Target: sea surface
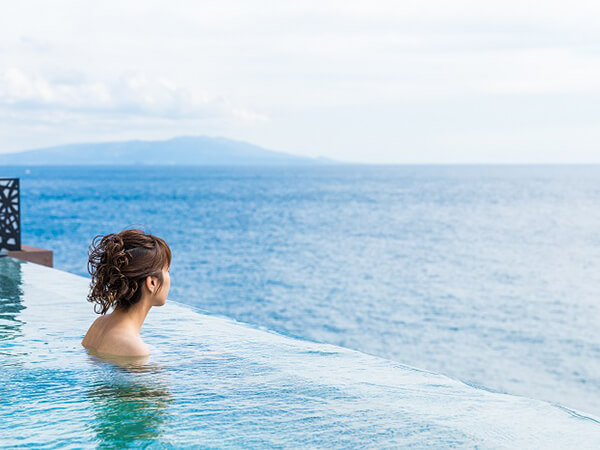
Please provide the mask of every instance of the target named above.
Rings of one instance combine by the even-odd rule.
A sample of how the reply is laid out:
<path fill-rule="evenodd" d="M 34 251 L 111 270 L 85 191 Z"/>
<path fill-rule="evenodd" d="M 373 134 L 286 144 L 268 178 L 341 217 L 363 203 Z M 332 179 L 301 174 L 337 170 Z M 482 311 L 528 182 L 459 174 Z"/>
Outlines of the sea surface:
<path fill-rule="evenodd" d="M 590 414 L 600 415 L 600 220 L 600 166 L 392 166 L 335 165 L 308 167 L 0 167 L 0 177 L 19 176 L 21 184 L 23 243 L 53 249 L 56 268 L 87 277 L 87 249 L 94 236 L 136 226 L 166 239 L 173 251 L 170 298 L 214 315 L 220 315 L 313 341 L 334 344 L 450 376 L 477 387 L 554 402 Z"/>

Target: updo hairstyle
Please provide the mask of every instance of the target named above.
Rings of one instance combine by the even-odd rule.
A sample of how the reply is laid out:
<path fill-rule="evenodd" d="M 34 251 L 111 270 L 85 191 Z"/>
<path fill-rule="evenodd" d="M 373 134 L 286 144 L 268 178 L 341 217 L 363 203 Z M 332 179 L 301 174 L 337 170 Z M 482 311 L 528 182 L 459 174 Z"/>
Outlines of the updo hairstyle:
<path fill-rule="evenodd" d="M 98 235 L 94 237 L 88 251 L 88 271 L 92 277 L 89 294 L 87 300 L 94 304 L 94 311 L 99 314 L 104 314 L 112 307 L 126 310 L 140 300 L 144 283 L 148 276 L 155 276 L 159 279 L 158 290 L 163 283 L 162 269 L 171 265 L 171 251 L 167 243 L 162 239 L 138 229 L 132 229 L 105 235 Z"/>

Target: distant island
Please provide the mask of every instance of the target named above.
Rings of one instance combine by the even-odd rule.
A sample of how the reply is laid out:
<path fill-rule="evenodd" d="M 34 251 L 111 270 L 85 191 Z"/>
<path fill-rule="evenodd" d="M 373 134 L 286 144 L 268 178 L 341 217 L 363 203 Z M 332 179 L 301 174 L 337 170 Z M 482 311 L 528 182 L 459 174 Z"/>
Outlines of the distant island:
<path fill-rule="evenodd" d="M 301 165 L 328 164 L 336 162 L 323 157 L 317 158 L 304 157 L 266 149 L 249 143 L 219 137 L 193 136 L 184 136 L 162 141 L 143 141 L 139 140 L 114 142 L 71 144 L 4 154 L 0 153 L 0 165 L 167 165 Z"/>

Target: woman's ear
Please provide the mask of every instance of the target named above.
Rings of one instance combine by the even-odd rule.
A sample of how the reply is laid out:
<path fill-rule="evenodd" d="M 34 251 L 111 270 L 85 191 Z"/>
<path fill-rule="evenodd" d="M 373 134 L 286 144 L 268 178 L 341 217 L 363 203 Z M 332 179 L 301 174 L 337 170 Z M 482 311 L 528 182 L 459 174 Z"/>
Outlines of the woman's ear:
<path fill-rule="evenodd" d="M 151 276 L 147 276 L 145 280 L 145 283 L 146 287 L 151 294 L 155 294 L 158 285 L 158 281 L 157 277 Z"/>

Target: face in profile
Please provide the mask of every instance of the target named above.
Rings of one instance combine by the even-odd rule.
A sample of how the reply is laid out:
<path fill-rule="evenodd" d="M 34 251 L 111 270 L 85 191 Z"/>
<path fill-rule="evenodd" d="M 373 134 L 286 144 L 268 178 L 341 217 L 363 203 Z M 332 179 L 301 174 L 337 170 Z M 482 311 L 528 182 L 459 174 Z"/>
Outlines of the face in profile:
<path fill-rule="evenodd" d="M 162 285 L 158 291 L 154 295 L 153 306 L 161 306 L 165 304 L 170 287 L 170 280 L 169 267 L 165 266 L 162 270 L 163 281 Z"/>

